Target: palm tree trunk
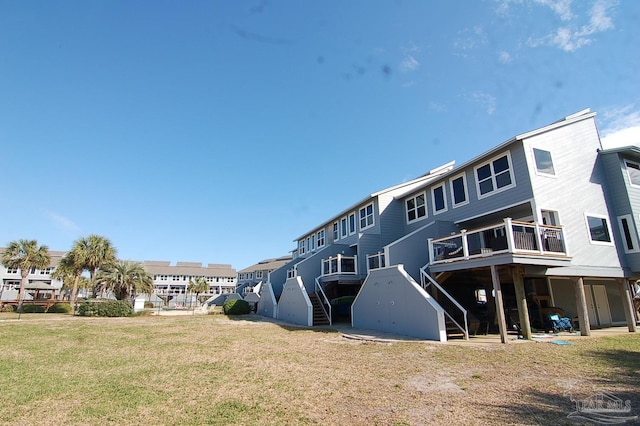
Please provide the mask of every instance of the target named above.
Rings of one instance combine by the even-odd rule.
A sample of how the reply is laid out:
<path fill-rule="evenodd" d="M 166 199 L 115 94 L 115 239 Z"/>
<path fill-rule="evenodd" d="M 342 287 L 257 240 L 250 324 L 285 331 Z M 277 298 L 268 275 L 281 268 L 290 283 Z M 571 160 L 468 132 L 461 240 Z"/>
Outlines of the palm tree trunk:
<path fill-rule="evenodd" d="M 69 302 L 72 307 L 74 306 L 76 300 L 80 275 L 76 275 L 74 279 L 74 283 L 71 292 Z"/>
<path fill-rule="evenodd" d="M 19 305 L 23 300 L 24 294 L 28 281 L 27 277 L 28 277 L 29 270 L 25 271 L 27 272 L 21 270 L 21 282 L 18 297 L 18 301 Z"/>

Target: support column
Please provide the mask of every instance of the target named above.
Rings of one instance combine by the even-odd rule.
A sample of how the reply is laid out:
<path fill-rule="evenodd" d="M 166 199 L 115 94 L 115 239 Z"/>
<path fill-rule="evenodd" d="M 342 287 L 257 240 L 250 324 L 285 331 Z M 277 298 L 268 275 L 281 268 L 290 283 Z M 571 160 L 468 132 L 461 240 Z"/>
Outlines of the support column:
<path fill-rule="evenodd" d="M 512 276 L 514 285 L 518 311 L 519 313 L 520 326 L 523 337 L 529 340 L 532 338 L 531 331 L 528 308 L 526 298 L 526 294 L 524 285 L 523 276 L 517 272 L 517 268 L 512 268 Z"/>
<path fill-rule="evenodd" d="M 633 302 L 630 295 L 629 286 L 626 279 L 618 279 L 617 282 L 621 297 L 626 320 L 627 322 L 629 332 L 637 332 L 636 321 L 635 316 L 633 310 Z"/>
<path fill-rule="evenodd" d="M 576 305 L 578 313 L 580 333 L 583 336 L 590 336 L 591 334 L 589 317 L 588 316 L 588 312 L 584 290 L 584 283 L 582 277 L 574 277 L 570 279 L 573 283 L 576 300 Z"/>
<path fill-rule="evenodd" d="M 493 287 L 495 293 L 496 313 L 496 318 L 497 320 L 501 338 L 501 342 L 505 344 L 508 343 L 507 336 L 507 329 L 503 301 L 501 286 L 496 266 L 492 265 L 491 267 L 491 272 Z"/>

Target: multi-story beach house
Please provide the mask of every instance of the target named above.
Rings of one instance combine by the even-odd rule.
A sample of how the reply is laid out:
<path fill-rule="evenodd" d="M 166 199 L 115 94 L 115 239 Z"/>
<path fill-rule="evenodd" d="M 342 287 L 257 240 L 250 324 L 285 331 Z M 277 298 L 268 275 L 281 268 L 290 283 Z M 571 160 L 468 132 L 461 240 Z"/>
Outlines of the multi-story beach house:
<path fill-rule="evenodd" d="M 291 262 L 270 274 L 270 281 L 264 286 L 257 312 L 300 324 L 311 325 L 334 321 L 336 305 L 330 302 L 352 295 L 350 319 L 353 326 L 380 330 L 444 341 L 454 332 L 468 338 L 469 332 L 500 332 L 504 342 L 509 329 L 517 329 L 527 338 L 533 329 L 545 329 L 549 310 L 560 307 L 562 315 L 569 317 L 582 334 L 589 334 L 591 328 L 626 324 L 632 332 L 636 328 L 628 284 L 640 277 L 640 255 L 637 224 L 640 219 L 640 148 L 602 150 L 594 114 L 586 109 L 544 127 L 514 137 L 460 165 L 446 164 L 412 181 L 374 193 L 296 239 L 297 249 Z"/>

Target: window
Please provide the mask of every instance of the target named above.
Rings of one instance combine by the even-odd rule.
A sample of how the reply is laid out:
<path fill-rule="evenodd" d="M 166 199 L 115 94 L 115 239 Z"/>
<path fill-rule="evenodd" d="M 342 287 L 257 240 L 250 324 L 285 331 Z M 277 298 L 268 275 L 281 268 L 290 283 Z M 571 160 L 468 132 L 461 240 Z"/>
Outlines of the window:
<path fill-rule="evenodd" d="M 451 178 L 450 183 L 450 188 L 452 203 L 454 208 L 468 203 L 468 196 L 466 184 L 466 179 L 464 174 Z"/>
<path fill-rule="evenodd" d="M 418 220 L 427 216 L 425 201 L 425 192 L 413 198 L 406 200 L 407 222 L 410 223 L 414 221 Z"/>
<path fill-rule="evenodd" d="M 348 218 L 349 224 L 349 235 L 351 235 L 355 233 L 356 231 L 356 217 L 355 213 L 351 213 Z"/>
<path fill-rule="evenodd" d="M 445 197 L 444 185 L 442 184 L 432 188 L 432 199 L 434 214 L 442 213 L 447 210 L 446 198 Z"/>
<path fill-rule="evenodd" d="M 305 240 L 300 240 L 299 243 L 298 254 L 301 256 L 305 254 Z"/>
<path fill-rule="evenodd" d="M 18 273 L 18 268 L 7 268 L 7 273 L 10 274 L 14 274 Z"/>
<path fill-rule="evenodd" d="M 360 230 L 366 229 L 374 225 L 373 208 L 373 204 L 370 204 L 364 207 L 359 210 Z"/>
<path fill-rule="evenodd" d="M 263 271 L 256 271 L 256 278 L 258 279 L 262 279 L 263 277 Z"/>
<path fill-rule="evenodd" d="M 509 154 L 507 154 L 489 161 L 490 162 L 475 169 L 477 180 L 478 198 L 482 198 L 488 194 L 508 189 L 514 185 L 510 163 L 510 158 Z"/>
<path fill-rule="evenodd" d="M 618 217 L 618 221 L 622 238 L 624 245 L 625 252 L 635 252 L 639 251 L 638 241 L 637 231 L 636 233 L 632 219 L 630 215 L 626 215 Z"/>
<path fill-rule="evenodd" d="M 333 225 L 333 237 L 334 241 L 338 240 L 339 239 L 338 222 L 334 222 Z"/>
<path fill-rule="evenodd" d="M 611 234 L 608 222 L 606 218 L 601 216 L 591 216 L 587 215 L 586 217 L 588 229 L 589 229 L 591 241 L 597 243 L 611 243 Z"/>
<path fill-rule="evenodd" d="M 323 229 L 317 232 L 317 245 L 318 249 L 319 249 L 325 246 L 325 230 Z"/>
<path fill-rule="evenodd" d="M 346 218 L 342 218 L 340 222 L 341 234 L 341 238 L 345 238 L 346 237 L 348 232 L 347 225 L 347 218 L 345 217 Z"/>
<path fill-rule="evenodd" d="M 555 172 L 551 155 L 552 154 L 548 151 L 536 148 L 533 148 L 533 150 L 536 166 L 537 173 L 551 175 L 555 175 Z"/>
<path fill-rule="evenodd" d="M 631 185 L 638 186 L 640 186 L 640 165 L 632 162 L 626 161 L 625 163 L 627 171 Z"/>

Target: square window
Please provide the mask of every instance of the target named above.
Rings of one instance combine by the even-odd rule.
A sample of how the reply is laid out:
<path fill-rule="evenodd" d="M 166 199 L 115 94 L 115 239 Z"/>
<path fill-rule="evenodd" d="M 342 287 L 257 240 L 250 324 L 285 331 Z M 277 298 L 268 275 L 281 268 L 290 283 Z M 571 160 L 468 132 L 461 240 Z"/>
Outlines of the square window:
<path fill-rule="evenodd" d="M 406 200 L 407 221 L 410 222 L 426 217 L 425 193 L 423 193 L 413 198 Z"/>
<path fill-rule="evenodd" d="M 552 159 L 550 152 L 545 150 L 534 148 L 533 151 L 536 165 L 536 169 L 539 173 L 551 175 L 555 175 L 555 172 Z"/>
<path fill-rule="evenodd" d="M 640 166 L 639 164 L 627 161 L 626 163 L 625 161 L 627 171 L 631 185 L 640 186 Z"/>
<path fill-rule="evenodd" d="M 587 222 L 590 234 L 591 241 L 596 242 L 611 242 L 610 230 L 608 224 L 607 219 L 603 217 L 587 216 Z"/>

